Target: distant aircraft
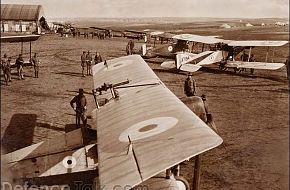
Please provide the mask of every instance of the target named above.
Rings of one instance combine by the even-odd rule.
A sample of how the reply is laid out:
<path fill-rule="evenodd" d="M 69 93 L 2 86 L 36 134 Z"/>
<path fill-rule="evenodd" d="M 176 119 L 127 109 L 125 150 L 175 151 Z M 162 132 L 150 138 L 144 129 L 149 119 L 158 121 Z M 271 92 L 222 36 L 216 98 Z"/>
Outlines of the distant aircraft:
<path fill-rule="evenodd" d="M 94 86 L 93 93 L 97 107 L 92 111 L 93 129 L 79 129 L 1 156 L 4 168 L 13 173 L 12 179 L 38 179 L 31 182 L 54 176 L 59 178 L 73 174 L 82 177 L 83 172 L 96 171 L 97 189 L 130 189 L 137 186 L 144 186 L 148 189 L 155 189 L 180 190 L 178 184 L 188 189 L 184 183 L 180 181 L 178 176 L 166 179 L 164 171 L 186 160 L 218 146 L 222 143 L 222 139 L 172 93 L 154 73 L 143 59 L 138 55 L 132 55 L 106 61 L 93 66 L 93 74 Z"/>
<path fill-rule="evenodd" d="M 158 48 L 152 49 L 150 53 L 147 55 L 146 47 L 143 47 L 143 56 L 146 58 L 154 57 L 155 56 L 166 57 L 174 59 L 176 61 L 168 61 L 161 64 L 162 67 L 169 68 L 175 68 L 184 71 L 190 72 L 194 72 L 198 70 L 202 67 L 208 65 L 216 63 L 220 64 L 220 68 L 225 68 L 227 67 L 234 68 L 235 71 L 239 71 L 244 68 L 250 68 L 252 73 L 256 69 L 264 69 L 273 70 L 278 69 L 284 66 L 284 63 L 267 63 L 269 48 L 268 49 L 265 62 L 257 62 L 251 60 L 252 48 L 259 46 L 267 47 L 273 47 L 282 46 L 288 43 L 288 41 L 259 41 L 255 40 L 249 41 L 243 41 L 225 40 L 217 38 L 214 36 L 202 36 L 190 34 L 181 34 L 170 37 L 178 42 L 164 45 Z M 237 57 L 243 51 L 245 56 L 246 54 L 248 59 L 244 59 L 239 61 L 235 61 L 235 57 Z M 192 50 L 201 43 L 202 45 L 201 52 L 197 53 L 192 53 Z M 210 46 L 208 51 L 204 51 L 206 45 Z M 249 49 L 249 54 L 245 53 L 246 49 Z M 192 44 L 190 48 L 189 42 Z"/>

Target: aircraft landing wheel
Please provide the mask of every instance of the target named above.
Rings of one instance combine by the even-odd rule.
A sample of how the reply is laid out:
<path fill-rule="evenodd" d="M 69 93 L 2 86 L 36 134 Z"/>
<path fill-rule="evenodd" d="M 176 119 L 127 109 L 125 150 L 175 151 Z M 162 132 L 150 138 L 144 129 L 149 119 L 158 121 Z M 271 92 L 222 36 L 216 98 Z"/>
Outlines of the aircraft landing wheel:
<path fill-rule="evenodd" d="M 188 182 L 184 177 L 180 176 L 175 176 L 175 178 L 178 184 L 179 190 L 190 190 L 190 186 Z"/>
<path fill-rule="evenodd" d="M 254 74 L 254 69 L 251 68 L 250 70 L 251 74 Z"/>

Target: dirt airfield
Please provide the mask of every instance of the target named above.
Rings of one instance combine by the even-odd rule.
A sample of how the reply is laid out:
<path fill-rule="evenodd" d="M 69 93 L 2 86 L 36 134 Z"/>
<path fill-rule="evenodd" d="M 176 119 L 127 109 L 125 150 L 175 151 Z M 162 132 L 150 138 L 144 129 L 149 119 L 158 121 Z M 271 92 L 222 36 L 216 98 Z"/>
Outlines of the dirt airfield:
<path fill-rule="evenodd" d="M 202 163 L 201 190 L 211 189 L 222 190 L 228 189 L 235 190 L 284 190 L 288 189 L 289 182 L 289 90 L 285 67 L 275 71 L 255 71 L 254 76 L 248 72 L 240 74 L 236 74 L 231 71 L 219 71 L 217 65 L 194 73 L 194 78 L 197 82 L 197 95 L 206 94 L 208 99 L 210 110 L 214 117 L 218 132 L 224 141 L 222 145 L 202 155 Z M 25 80 L 18 80 L 16 70 L 13 68 L 12 83 L 6 87 L 3 76 L 1 76 L 1 128 L 2 154 L 30 145 L 68 131 L 74 128 L 74 112 L 68 103 L 76 95 L 79 88 L 84 88 L 89 104 L 89 112 L 95 108 L 93 97 L 90 93 L 93 86 L 91 75 L 84 78 L 81 75 L 80 58 L 82 51 L 100 52 L 104 59 L 109 59 L 126 55 L 125 48 L 129 39 L 117 38 L 101 40 L 69 37 L 65 38 L 52 33 L 42 36 L 38 41 L 32 42 L 32 52 L 38 52 L 41 61 L 40 78 L 34 78 L 33 67 L 25 67 Z M 180 24 L 169 27 L 177 30 L 181 28 L 187 33 L 210 35 L 222 35 L 223 39 L 244 40 L 253 39 L 266 40 L 289 40 L 289 34 L 288 27 L 257 27 L 225 29 L 212 28 L 202 24 L 198 27 L 192 28 Z M 185 73 L 178 73 L 160 68 L 159 59 L 152 60 L 147 63 L 173 93 L 180 98 L 184 97 L 183 90 L 183 84 L 186 77 Z M 21 44 L 7 44 L 1 43 L 1 56 L 5 53 L 14 58 L 20 53 Z M 274 49 L 275 60 L 284 62 L 288 55 L 289 45 Z M 193 161 L 181 165 L 181 174 L 192 183 Z M 265 48 L 256 48 L 255 53 L 258 60 L 265 56 Z M 29 43 L 24 43 L 24 58 L 29 59 Z M 135 41 L 136 50 L 141 47 L 141 42 Z M 149 26 L 139 26 L 131 29 L 142 29 Z M 169 25 L 162 27 L 166 30 Z"/>

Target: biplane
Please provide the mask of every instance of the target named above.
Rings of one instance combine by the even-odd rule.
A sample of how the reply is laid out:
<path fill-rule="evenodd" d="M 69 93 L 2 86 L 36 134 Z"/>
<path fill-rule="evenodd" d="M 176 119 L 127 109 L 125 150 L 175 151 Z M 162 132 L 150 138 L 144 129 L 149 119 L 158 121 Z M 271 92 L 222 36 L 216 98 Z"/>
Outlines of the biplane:
<path fill-rule="evenodd" d="M 124 36 L 125 37 L 129 39 L 137 39 L 138 41 L 142 39 L 144 39 L 145 43 L 147 40 L 147 36 L 148 32 L 144 31 L 132 30 L 126 30 L 123 32 Z"/>
<path fill-rule="evenodd" d="M 167 88 L 139 55 L 131 55 L 106 61 L 93 66 L 93 74 L 94 86 L 92 91 L 97 107 L 91 112 L 92 120 L 92 129 L 86 128 L 81 128 L 7 154 L 2 156 L 3 166 L 11 172 L 13 179 L 31 180 L 31 183 L 44 178 L 66 176 L 74 174 L 81 178 L 83 173 L 90 171 L 95 172 L 96 184 L 96 189 L 129 189 L 140 186 L 149 189 L 178 189 L 178 176 L 170 175 L 163 175 L 166 171 L 182 162 L 218 146 L 222 143 L 222 139 Z M 169 176 L 168 180 L 165 176 Z"/>
<path fill-rule="evenodd" d="M 156 56 L 167 57 L 175 60 L 173 61 L 167 61 L 161 64 L 162 67 L 169 68 L 173 68 L 189 72 L 194 72 L 205 66 L 210 65 L 215 63 L 219 65 L 221 69 L 232 68 L 236 71 L 240 71 L 247 68 L 251 69 L 252 74 L 255 69 L 262 69 L 273 70 L 278 69 L 284 66 L 284 63 L 279 63 L 267 62 L 269 53 L 269 47 L 275 47 L 282 46 L 288 43 L 288 41 L 261 41 L 257 40 L 247 41 L 242 41 L 226 40 L 220 39 L 215 36 L 202 36 L 190 34 L 180 34 L 178 35 L 166 35 L 176 41 L 175 43 L 164 45 L 158 48 L 153 49 L 149 55 L 146 55 L 146 50 L 143 50 L 143 56 L 148 58 Z M 266 57 L 264 62 L 258 62 L 253 59 L 252 49 L 255 47 L 268 47 Z M 235 59 L 242 53 L 240 61 Z M 197 48 L 199 52 L 193 51 Z M 203 46 L 200 48 L 200 43 Z M 249 53 L 246 53 L 247 49 Z"/>

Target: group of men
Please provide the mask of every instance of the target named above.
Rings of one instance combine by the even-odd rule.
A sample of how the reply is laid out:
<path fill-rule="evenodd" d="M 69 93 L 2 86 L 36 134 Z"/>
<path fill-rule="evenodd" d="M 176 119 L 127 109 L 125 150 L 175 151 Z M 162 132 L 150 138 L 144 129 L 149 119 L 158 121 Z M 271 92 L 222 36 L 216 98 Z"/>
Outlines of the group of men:
<path fill-rule="evenodd" d="M 92 54 L 90 54 L 90 51 L 83 51 L 83 54 L 81 56 L 81 62 L 82 72 L 82 76 L 85 77 L 85 67 L 86 69 L 87 76 L 92 75 L 92 60 L 93 62 Z M 100 56 L 99 52 L 96 52 L 94 59 L 95 64 L 97 64 L 103 61 L 101 55 Z"/>
<path fill-rule="evenodd" d="M 7 54 L 4 54 L 2 59 L 1 60 L 1 67 L 4 74 L 6 85 L 9 85 L 9 82 L 12 82 L 11 75 L 11 57 L 8 57 Z M 20 53 L 16 60 L 15 64 L 17 68 L 17 72 L 19 80 L 24 80 L 24 73 L 23 69 L 24 65 L 23 55 L 21 54 Z M 34 68 L 35 78 L 38 78 L 39 68 L 40 61 L 37 55 L 37 53 L 36 52 L 32 58 L 31 58 L 30 62 L 33 64 Z"/>

